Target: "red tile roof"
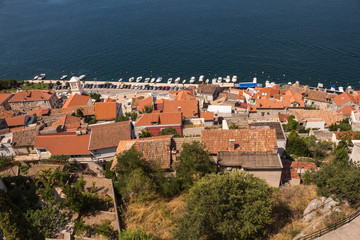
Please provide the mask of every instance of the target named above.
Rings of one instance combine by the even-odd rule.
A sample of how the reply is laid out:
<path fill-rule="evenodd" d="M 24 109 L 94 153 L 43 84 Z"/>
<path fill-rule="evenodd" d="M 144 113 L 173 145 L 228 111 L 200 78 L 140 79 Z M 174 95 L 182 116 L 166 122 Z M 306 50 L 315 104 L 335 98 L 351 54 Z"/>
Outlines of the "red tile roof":
<path fill-rule="evenodd" d="M 116 153 L 120 154 L 128 150 L 132 147 L 135 147 L 136 150 L 142 153 L 146 161 L 152 164 L 158 161 L 160 162 L 160 166 L 164 169 L 169 169 L 171 162 L 171 142 L 172 136 L 160 136 L 154 137 L 139 139 L 129 140 L 123 140 L 119 141 L 118 147 Z M 115 155 L 111 169 L 114 169 L 117 163 L 117 158 Z"/>
<path fill-rule="evenodd" d="M 313 110 L 295 109 L 297 110 L 292 110 L 292 113 L 295 117 L 297 121 L 305 121 L 308 119 L 321 119 L 325 121 L 325 126 L 329 126 L 339 121 L 343 120 L 344 117 L 342 115 L 332 111 L 328 110 Z"/>
<path fill-rule="evenodd" d="M 214 113 L 212 112 L 201 112 L 200 114 L 200 118 L 204 118 L 205 121 L 213 121 L 214 119 Z"/>
<path fill-rule="evenodd" d="M 279 121 L 282 122 L 287 122 L 289 118 L 290 114 L 278 114 Z"/>
<path fill-rule="evenodd" d="M 116 117 L 116 106 L 117 108 L 116 102 L 96 102 L 95 105 L 95 115 L 97 120 L 108 120 L 115 119 Z"/>
<path fill-rule="evenodd" d="M 351 101 L 355 103 L 357 103 L 358 102 L 355 96 L 352 95 L 344 92 L 344 93 L 341 94 L 334 97 L 333 100 L 336 104 L 338 106 L 339 106 L 347 102 Z"/>
<path fill-rule="evenodd" d="M 46 148 L 53 155 L 88 155 L 90 154 L 88 149 L 90 137 L 90 134 L 77 135 L 75 132 L 66 132 L 62 133 L 52 134 L 37 135 L 35 138 L 35 148 Z"/>
<path fill-rule="evenodd" d="M 158 125 L 167 125 L 178 124 L 182 124 L 182 113 L 178 112 L 174 112 L 176 113 L 155 113 L 143 114 L 139 115 L 135 123 L 136 126 L 146 126 L 155 124 Z"/>
<path fill-rule="evenodd" d="M 61 125 L 65 127 L 67 129 L 65 130 L 76 129 L 80 128 L 81 124 L 81 119 L 79 117 L 68 115 L 66 115 L 61 118 L 53 123 L 52 126 L 55 127 Z"/>
<path fill-rule="evenodd" d="M 337 111 L 337 113 L 346 115 L 350 115 L 352 111 L 355 111 L 356 109 L 350 106 L 347 106 L 341 109 L 342 110 Z"/>
<path fill-rule="evenodd" d="M 144 99 L 140 101 L 139 102 L 139 103 L 137 107 L 138 110 L 140 111 L 144 111 L 146 105 L 147 106 L 152 107 L 153 105 L 153 101 L 152 97 L 149 97 Z"/>
<path fill-rule="evenodd" d="M 88 102 L 90 98 L 90 96 L 85 95 L 81 95 L 76 93 L 76 94 L 70 96 L 67 100 L 63 106 L 63 108 L 65 108 L 77 106 L 82 106 L 87 105 Z"/>
<path fill-rule="evenodd" d="M 12 95 L 12 93 L 0 93 L 0 104 L 2 104 L 6 99 Z"/>
<path fill-rule="evenodd" d="M 178 100 L 180 101 L 174 100 L 166 100 L 168 101 L 164 101 L 163 111 L 164 113 L 177 112 L 181 111 L 182 112 L 184 117 L 190 117 L 199 116 L 199 108 L 198 101 L 196 100 L 188 100 L 184 101 Z"/>
<path fill-rule="evenodd" d="M 9 127 L 17 126 L 21 126 L 25 125 L 25 122 L 27 115 L 19 115 L 21 116 L 17 116 L 6 118 L 5 119 L 6 122 Z"/>
<path fill-rule="evenodd" d="M 195 96 L 191 94 L 191 91 L 186 90 L 182 90 L 178 92 L 177 93 L 175 97 L 175 100 L 195 100 Z"/>
<path fill-rule="evenodd" d="M 22 91 L 15 93 L 13 97 L 9 100 L 9 102 L 30 101 L 49 100 L 50 98 L 54 93 L 54 91 L 50 90 L 25 90 L 27 91 Z"/>
<path fill-rule="evenodd" d="M 89 146 L 89 150 L 93 150 L 118 146 L 120 140 L 131 140 L 130 121 L 124 121 L 122 122 L 109 123 L 103 124 L 89 125 L 88 127 L 91 131 L 91 137 Z"/>
<path fill-rule="evenodd" d="M 9 111 L 0 109 L 0 119 L 8 118 L 13 116 L 14 114 L 15 113 L 10 110 Z"/>
<path fill-rule="evenodd" d="M 28 114 L 31 115 L 35 114 L 38 117 L 49 114 L 50 110 L 49 108 L 43 108 L 39 107 L 39 108 L 34 110 L 28 111 Z"/>
<path fill-rule="evenodd" d="M 210 129 L 206 130 L 202 130 L 202 140 L 205 144 L 209 153 L 216 154 L 220 151 L 260 151 L 266 151 L 277 152 L 277 144 L 276 133 L 274 129 L 238 129 L 234 130 L 214 129 Z M 234 143 L 234 149 L 231 149 L 230 141 L 232 138 L 235 142 Z"/>

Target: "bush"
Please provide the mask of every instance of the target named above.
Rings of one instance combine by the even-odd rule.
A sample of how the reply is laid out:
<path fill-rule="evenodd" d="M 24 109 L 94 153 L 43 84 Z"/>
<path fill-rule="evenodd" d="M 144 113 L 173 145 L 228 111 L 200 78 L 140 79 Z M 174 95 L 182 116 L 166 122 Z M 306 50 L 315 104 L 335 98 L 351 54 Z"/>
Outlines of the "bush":
<path fill-rule="evenodd" d="M 172 127 L 168 127 L 166 128 L 161 130 L 158 134 L 158 136 L 169 135 L 173 135 L 175 137 L 180 137 L 180 135 L 176 130 L 176 129 Z"/>
<path fill-rule="evenodd" d="M 261 239 L 266 235 L 267 227 L 273 222 L 272 215 L 273 203 L 271 199 L 272 191 L 265 181 L 254 177 L 253 175 L 241 171 L 228 174 L 214 174 L 208 175 L 198 181 L 191 190 L 187 202 L 187 214 L 180 219 L 174 237 L 178 239 Z"/>
<path fill-rule="evenodd" d="M 146 138 L 154 136 L 153 135 L 149 130 L 143 129 L 139 135 L 139 138 Z"/>
<path fill-rule="evenodd" d="M 139 168 L 131 172 L 127 179 L 126 187 L 122 193 L 122 196 L 126 198 L 133 197 L 137 200 L 141 202 L 141 201 L 148 200 L 152 198 L 156 192 L 156 187 L 153 181 L 147 176 L 145 174 L 143 170 Z"/>
<path fill-rule="evenodd" d="M 119 234 L 119 240 L 153 240 L 154 238 L 150 235 L 149 235 L 144 232 L 140 230 L 133 231 L 127 230 L 122 230 Z"/>
<path fill-rule="evenodd" d="M 284 131 L 286 132 L 290 132 L 297 129 L 297 128 L 299 124 L 295 119 L 294 121 L 295 117 L 294 115 L 290 115 L 288 121 L 288 123 L 283 125 Z"/>
<path fill-rule="evenodd" d="M 239 129 L 239 126 L 234 123 L 230 125 L 229 128 L 230 129 Z"/>
<path fill-rule="evenodd" d="M 99 102 L 101 98 L 101 94 L 95 93 L 96 92 L 91 92 L 90 95 L 91 99 L 94 99 L 96 101 L 94 102 Z"/>
<path fill-rule="evenodd" d="M 340 131 L 348 131 L 352 130 L 352 128 L 350 124 L 349 123 L 349 119 L 345 119 L 343 120 L 338 124 L 333 124 L 329 126 L 329 130 L 332 131 L 338 131 L 336 130 L 340 129 Z"/>
<path fill-rule="evenodd" d="M 58 160 L 62 162 L 67 162 L 70 158 L 69 156 L 63 155 L 51 155 L 49 159 L 54 160 Z"/>
<path fill-rule="evenodd" d="M 289 135 L 287 139 L 286 148 L 286 153 L 288 154 L 292 154 L 296 156 L 306 157 L 310 157 L 311 155 L 309 148 L 305 142 L 303 138 L 302 138 L 294 131 L 292 131 Z"/>
<path fill-rule="evenodd" d="M 108 239 L 115 239 L 115 231 L 113 227 L 111 225 L 111 221 L 107 220 L 108 221 L 105 221 L 101 224 L 100 225 L 96 225 L 94 229 L 94 233 L 97 235 L 101 235 L 107 238 Z"/>

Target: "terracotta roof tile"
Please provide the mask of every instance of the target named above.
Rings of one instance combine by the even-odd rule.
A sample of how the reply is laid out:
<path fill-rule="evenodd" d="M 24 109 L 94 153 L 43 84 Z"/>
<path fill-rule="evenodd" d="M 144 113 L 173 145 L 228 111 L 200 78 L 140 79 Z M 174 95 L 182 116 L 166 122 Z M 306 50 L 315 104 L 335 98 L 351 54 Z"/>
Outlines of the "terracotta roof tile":
<path fill-rule="evenodd" d="M 292 110 L 292 113 L 295 117 L 297 121 L 306 121 L 306 119 L 315 119 L 313 118 L 321 119 L 325 121 L 325 126 L 330 126 L 330 125 L 342 120 L 343 120 L 344 117 L 340 114 L 327 110 L 310 110 L 299 109 L 295 110 Z"/>
<path fill-rule="evenodd" d="M 44 148 L 48 149 L 51 154 L 56 155 L 62 155 L 60 154 L 69 155 L 88 155 L 90 154 L 88 149 L 90 137 L 90 134 L 77 135 L 75 132 L 66 132 L 62 133 L 38 135 L 37 135 L 35 139 L 35 148 Z"/>
<path fill-rule="evenodd" d="M 9 111 L 0 109 L 0 119 L 9 118 L 13 116 L 14 114 L 14 112 L 10 110 Z"/>
<path fill-rule="evenodd" d="M 115 119 L 117 115 L 116 109 L 117 105 L 116 102 L 96 102 L 95 105 L 95 115 L 97 120 L 108 120 Z"/>
<path fill-rule="evenodd" d="M 287 122 L 289 118 L 290 114 L 278 114 L 279 121 L 282 122 Z"/>
<path fill-rule="evenodd" d="M 58 120 L 56 121 L 51 125 L 54 127 L 56 127 L 60 125 L 64 126 L 66 130 L 74 129 L 75 130 L 81 127 L 81 120 L 79 117 L 68 115 L 66 115 L 62 117 Z"/>
<path fill-rule="evenodd" d="M 200 114 L 200 118 L 204 118 L 205 121 L 213 121 L 214 119 L 214 113 L 212 112 L 201 112 Z"/>
<path fill-rule="evenodd" d="M 76 93 L 76 94 L 70 96 L 67 100 L 63 106 L 63 108 L 73 107 L 78 106 L 82 106 L 87 105 L 90 99 L 90 96 L 85 95 L 81 95 Z"/>
<path fill-rule="evenodd" d="M 155 124 L 158 125 L 163 125 L 178 124 L 182 124 L 182 113 L 178 112 L 172 113 L 156 113 L 152 113 L 139 115 L 136 121 L 135 125 L 138 126 L 146 126 Z"/>
<path fill-rule="evenodd" d="M 140 111 L 144 111 L 146 105 L 147 106 L 152 107 L 153 105 L 153 101 L 152 97 L 149 97 L 144 99 L 140 101 L 139 102 L 139 103 L 137 107 L 138 110 Z"/>
<path fill-rule="evenodd" d="M 30 101 L 47 100 L 51 99 L 50 98 L 54 93 L 54 91 L 50 90 L 28 90 L 26 91 L 22 91 L 15 93 L 13 97 L 9 100 L 9 102 Z"/>
<path fill-rule="evenodd" d="M 200 84 L 198 87 L 198 93 L 201 94 L 213 95 L 218 89 L 219 87 L 217 85 L 213 84 Z"/>
<path fill-rule="evenodd" d="M 16 126 L 21 126 L 25 125 L 25 123 L 26 117 L 29 115 L 21 115 L 17 116 L 6 118 L 5 119 L 6 122 L 9 127 Z"/>
<path fill-rule="evenodd" d="M 337 111 L 337 113 L 345 115 L 350 115 L 352 111 L 355 111 L 356 109 L 350 106 L 347 106 L 341 109 L 342 110 Z"/>
<path fill-rule="evenodd" d="M 37 127 L 28 128 L 13 132 L 12 141 L 12 146 L 15 147 L 19 147 L 34 146 L 36 134 L 37 136 L 39 133 L 39 126 L 35 126 Z"/>
<path fill-rule="evenodd" d="M 347 102 L 352 101 L 352 102 L 357 103 L 357 99 L 352 95 L 344 92 L 345 93 L 340 94 L 333 98 L 334 103 L 335 102 L 337 106 L 339 106 Z"/>
<path fill-rule="evenodd" d="M 195 100 L 195 96 L 191 94 L 191 91 L 186 90 L 182 90 L 178 92 L 175 97 L 175 100 Z"/>
<path fill-rule="evenodd" d="M 28 114 L 31 115 L 35 114 L 38 117 L 49 114 L 50 110 L 49 108 L 43 108 L 39 107 L 39 108 L 34 110 L 28 111 Z"/>
<path fill-rule="evenodd" d="M 120 140 L 131 140 L 130 121 L 125 121 L 123 122 L 108 123 L 104 124 L 90 125 L 88 127 L 91 131 L 91 137 L 90 141 L 89 150 L 93 150 L 112 147 L 116 147 Z"/>
<path fill-rule="evenodd" d="M 276 133 L 274 129 L 238 129 L 234 130 L 214 129 L 210 129 L 206 130 L 202 130 L 202 140 L 205 144 L 209 153 L 216 154 L 220 151 L 249 151 L 247 152 L 256 151 L 266 151 L 277 152 L 277 144 Z M 234 144 L 232 147 L 230 140 L 234 140 Z"/>
<path fill-rule="evenodd" d="M 176 101 L 177 100 L 166 100 L 168 101 L 164 101 L 163 111 L 164 113 L 177 112 L 181 111 L 182 112 L 184 117 L 191 117 L 198 116 L 199 114 L 199 108 L 198 101 L 196 100 Z"/>
<path fill-rule="evenodd" d="M 1 104 L 8 98 L 13 94 L 11 93 L 0 93 L 0 104 Z"/>

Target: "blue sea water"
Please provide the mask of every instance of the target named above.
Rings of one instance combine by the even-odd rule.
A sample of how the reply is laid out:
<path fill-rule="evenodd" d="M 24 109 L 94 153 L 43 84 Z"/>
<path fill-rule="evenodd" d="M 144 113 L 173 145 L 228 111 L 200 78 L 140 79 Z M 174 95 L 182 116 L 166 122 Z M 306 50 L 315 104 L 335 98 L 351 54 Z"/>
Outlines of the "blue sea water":
<path fill-rule="evenodd" d="M 56 79 L 65 74 L 87 74 L 89 79 L 115 81 L 119 78 L 161 76 L 165 79 L 179 76 L 183 79 L 188 79 L 192 76 L 205 75 L 208 79 L 216 76 L 237 75 L 240 81 L 250 80 L 256 74 L 259 80 L 263 81 L 267 79 L 282 82 L 299 80 L 303 84 L 315 84 L 320 81 L 326 84 L 349 85 L 360 88 L 360 0 L 164 0 L 0 0 L 0 78 L 31 79 L 40 73 L 46 73 L 48 79 Z"/>

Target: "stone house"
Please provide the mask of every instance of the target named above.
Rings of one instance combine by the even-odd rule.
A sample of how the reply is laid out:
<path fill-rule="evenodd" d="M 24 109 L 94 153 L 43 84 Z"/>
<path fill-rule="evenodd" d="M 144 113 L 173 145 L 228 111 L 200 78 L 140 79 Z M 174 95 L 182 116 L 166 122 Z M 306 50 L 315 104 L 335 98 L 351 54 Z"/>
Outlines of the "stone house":
<path fill-rule="evenodd" d="M 348 106 L 350 106 L 355 109 L 356 109 L 360 101 L 360 96 L 358 95 L 352 95 L 348 93 L 345 92 L 333 98 L 332 106 L 332 110 L 337 112 L 344 108 Z"/>
<path fill-rule="evenodd" d="M 182 113 L 184 118 L 198 118 L 199 116 L 199 104 L 198 100 L 165 100 L 163 103 L 163 113 L 169 113 L 180 112 Z"/>
<path fill-rule="evenodd" d="M 356 111 L 352 111 L 350 115 L 349 121 L 351 125 L 353 130 L 356 131 L 360 131 L 360 114 L 358 110 L 354 110 Z"/>
<path fill-rule="evenodd" d="M 15 111 L 23 111 L 23 112 L 31 110 L 37 109 L 40 107 L 45 109 L 46 108 L 53 109 L 51 108 L 56 108 L 58 105 L 58 99 L 54 91 L 50 90 L 27 90 L 25 91 L 20 91 L 14 94 L 8 101 L 9 104 L 11 109 Z"/>
<path fill-rule="evenodd" d="M 81 106 L 92 105 L 91 97 L 87 95 L 81 95 L 77 93 L 73 95 L 72 95 L 67 99 L 62 108 L 79 107 Z"/>
<path fill-rule="evenodd" d="M 9 99 L 14 95 L 11 93 L 0 93 L 0 109 L 3 110 L 10 110 L 11 108 L 8 101 L 9 101 Z"/>
<path fill-rule="evenodd" d="M 205 102 L 212 101 L 216 99 L 221 91 L 221 89 L 218 85 L 208 84 L 199 84 L 197 91 L 197 95 L 200 96 L 202 96 L 205 100 Z"/>
<path fill-rule="evenodd" d="M 345 118 L 342 115 L 332 111 L 328 110 L 308 110 L 298 109 L 296 110 L 292 110 L 291 112 L 295 117 L 295 118 L 299 123 L 301 125 L 305 127 L 306 128 L 314 129 L 315 128 L 322 130 L 329 127 L 331 124 L 335 124 L 339 122 Z"/>
<path fill-rule="evenodd" d="M 111 121 L 122 115 L 122 108 L 120 103 L 112 102 L 96 102 L 95 105 L 95 115 L 97 120 L 100 121 Z"/>
<path fill-rule="evenodd" d="M 199 117 L 204 119 L 204 126 L 207 127 L 212 127 L 214 124 L 214 113 L 212 112 L 201 112 Z"/>
<path fill-rule="evenodd" d="M 34 147 L 35 143 L 35 138 L 39 133 L 39 132 L 42 128 L 43 127 L 35 126 L 37 127 L 28 128 L 26 129 L 13 132 L 11 144 L 13 149 L 16 154 L 17 155 L 21 155 L 36 154 L 36 151 Z"/>

